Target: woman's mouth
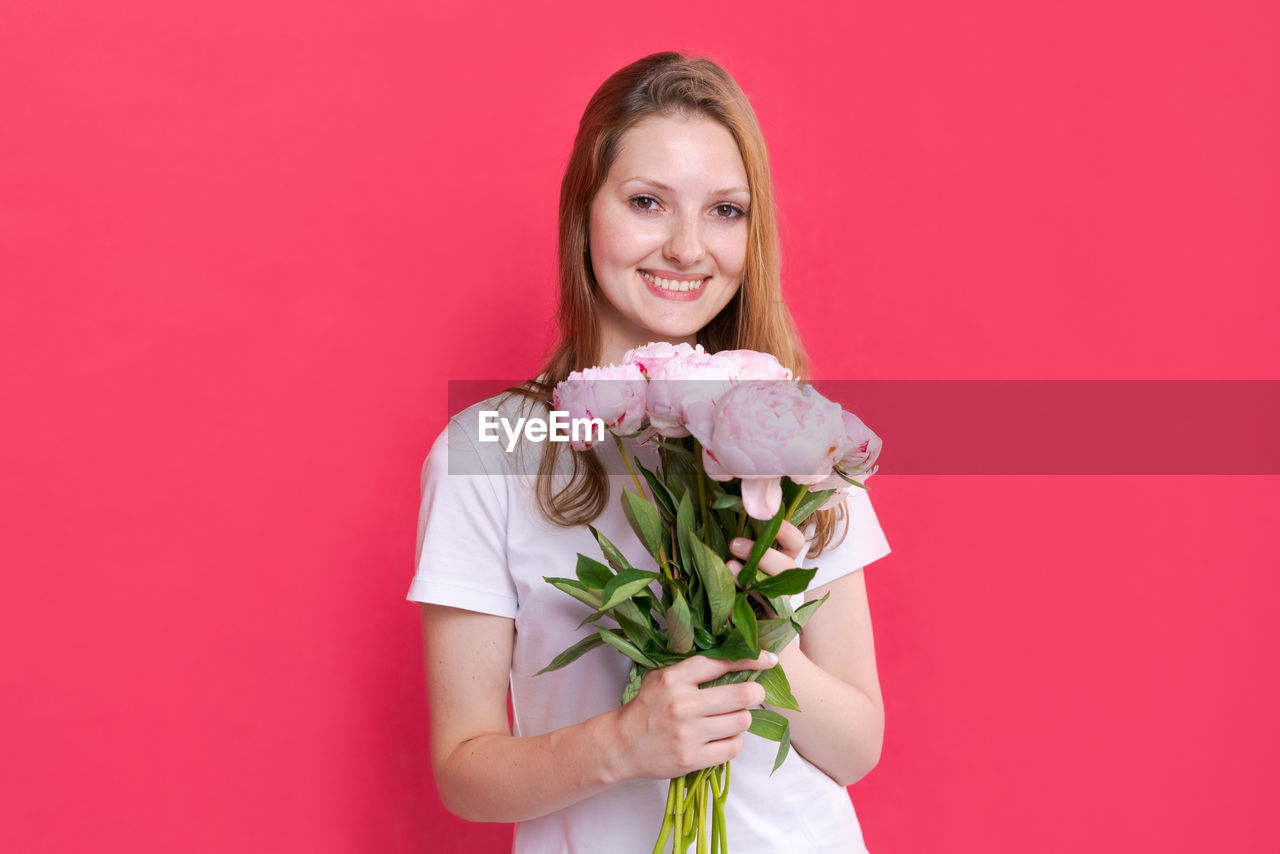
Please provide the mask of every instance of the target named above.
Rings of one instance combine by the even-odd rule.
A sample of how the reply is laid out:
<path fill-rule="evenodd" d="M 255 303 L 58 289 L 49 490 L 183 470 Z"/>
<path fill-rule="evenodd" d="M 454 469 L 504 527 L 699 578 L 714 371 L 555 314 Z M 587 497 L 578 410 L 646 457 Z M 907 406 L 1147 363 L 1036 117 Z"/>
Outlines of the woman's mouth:
<path fill-rule="evenodd" d="M 709 280 L 711 276 L 689 279 L 668 279 L 646 270 L 638 270 L 639 274 L 649 287 L 651 291 L 663 298 L 668 299 L 687 301 L 696 299 L 700 296 L 704 284 Z"/>

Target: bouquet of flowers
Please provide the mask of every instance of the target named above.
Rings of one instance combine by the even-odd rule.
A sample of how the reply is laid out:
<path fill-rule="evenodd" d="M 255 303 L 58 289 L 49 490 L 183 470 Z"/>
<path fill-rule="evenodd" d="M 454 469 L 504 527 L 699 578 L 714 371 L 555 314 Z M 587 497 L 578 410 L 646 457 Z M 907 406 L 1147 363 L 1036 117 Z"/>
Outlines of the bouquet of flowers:
<path fill-rule="evenodd" d="M 817 569 L 791 568 L 772 576 L 758 570 L 761 557 L 772 546 L 784 519 L 800 526 L 814 511 L 834 506 L 875 471 L 881 442 L 858 418 L 799 381 L 771 355 L 746 349 L 708 354 L 701 348 L 657 342 L 627 352 L 622 363 L 575 372 L 554 389 L 554 407 L 574 418 L 601 419 L 615 440 L 636 488 L 622 492 L 623 511 L 640 542 L 656 562 L 657 572 L 636 568 L 616 546 L 592 526 L 605 563 L 579 553 L 575 578 L 546 578 L 549 583 L 593 609 L 582 625 L 596 624 L 596 631 L 558 655 L 542 672 L 561 668 L 597 646 L 610 645 L 632 661 L 622 703 L 636 697 L 645 672 L 697 655 L 733 660 L 757 657 L 763 649 L 778 653 L 797 636 L 826 597 L 793 608 L 790 597 L 807 589 Z M 729 785 L 728 763 L 670 780 L 665 816 L 653 852 L 659 854 L 670 837 L 675 854 L 697 841 L 697 852 L 728 852 L 723 813 Z M 705 686 L 757 679 L 765 689 L 765 704 L 780 709 L 799 710 L 781 665 L 765 671 L 735 671 Z M 789 754 L 789 722 L 775 710 L 753 708 L 750 732 L 779 743 L 774 770 Z M 621 439 L 635 436 L 659 446 L 656 472 L 629 458 Z M 756 542 L 736 577 L 728 567 L 730 541 L 745 534 L 749 525 Z M 574 439 L 575 450 L 586 450 L 598 436 Z"/>

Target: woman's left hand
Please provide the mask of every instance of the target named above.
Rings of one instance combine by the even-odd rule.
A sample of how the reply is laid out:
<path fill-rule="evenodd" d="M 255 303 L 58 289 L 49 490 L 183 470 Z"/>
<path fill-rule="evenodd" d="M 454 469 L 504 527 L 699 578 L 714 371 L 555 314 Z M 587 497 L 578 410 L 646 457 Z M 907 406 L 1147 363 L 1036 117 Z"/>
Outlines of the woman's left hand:
<path fill-rule="evenodd" d="M 796 566 L 796 560 L 805 544 L 805 537 L 798 527 L 788 521 L 782 521 L 774 546 L 765 551 L 758 566 L 758 570 L 772 576 Z M 730 560 L 725 564 L 736 577 L 749 555 L 754 544 L 753 540 L 740 537 L 730 541 L 730 551 L 740 560 Z"/>

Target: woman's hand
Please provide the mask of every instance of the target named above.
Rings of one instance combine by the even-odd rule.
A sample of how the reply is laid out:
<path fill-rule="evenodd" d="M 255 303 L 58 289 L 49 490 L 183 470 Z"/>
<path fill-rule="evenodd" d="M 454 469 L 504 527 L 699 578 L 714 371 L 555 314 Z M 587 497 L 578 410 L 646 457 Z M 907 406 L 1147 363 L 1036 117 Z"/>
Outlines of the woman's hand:
<path fill-rule="evenodd" d="M 884 711 L 876 667 L 871 622 L 863 572 L 859 570 L 805 593 L 806 602 L 830 594 L 831 599 L 810 618 L 798 644 L 788 644 L 779 655 L 802 712 L 779 710 L 791 723 L 791 746 L 839 783 L 847 786 L 857 781 L 879 762 L 884 730 Z M 805 542 L 804 535 L 793 523 L 783 521 L 774 547 L 765 551 L 758 569 L 771 576 L 794 567 Z M 731 552 L 746 561 L 754 541 L 739 537 L 730 543 Z M 743 568 L 741 561 L 731 560 L 725 563 L 735 575 Z"/>
<path fill-rule="evenodd" d="M 758 566 L 759 570 L 769 575 L 774 575 L 796 566 L 796 560 L 805 543 L 805 537 L 798 527 L 788 521 L 782 521 L 774 546 L 766 550 Z M 730 547 L 731 552 L 743 560 L 747 559 L 754 544 L 753 540 L 741 537 L 731 540 Z M 741 570 L 743 564 L 737 560 L 730 560 L 726 564 L 735 575 Z"/>
<path fill-rule="evenodd" d="M 798 527 L 788 521 L 782 521 L 774 546 L 766 550 L 758 565 L 758 571 L 771 576 L 796 566 L 796 560 L 805 544 L 805 537 Z M 755 541 L 739 536 L 730 542 L 730 551 L 745 561 L 751 553 Z M 726 564 L 736 579 L 744 564 L 738 560 L 728 560 Z"/>
<path fill-rule="evenodd" d="M 757 659 L 729 661 L 695 655 L 682 662 L 646 673 L 636 698 L 617 710 L 617 734 L 623 745 L 617 775 L 619 780 L 635 778 L 668 779 L 731 760 L 742 750 L 743 735 L 753 722 L 748 709 L 764 702 L 764 688 L 754 681 L 699 689 L 701 684 L 738 670 L 766 670 L 777 664 L 776 654 L 765 652 Z"/>

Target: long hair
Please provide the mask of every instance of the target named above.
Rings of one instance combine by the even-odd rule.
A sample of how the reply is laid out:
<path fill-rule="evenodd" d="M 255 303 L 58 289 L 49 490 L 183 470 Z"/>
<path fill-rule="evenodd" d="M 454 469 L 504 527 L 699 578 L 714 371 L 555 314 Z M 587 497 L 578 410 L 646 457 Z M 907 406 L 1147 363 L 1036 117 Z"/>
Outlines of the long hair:
<path fill-rule="evenodd" d="M 729 302 L 696 336 L 707 352 L 747 348 L 772 354 L 798 378 L 807 378 L 808 362 L 790 313 L 781 297 L 779 237 L 767 148 L 757 119 L 746 95 L 726 71 L 710 59 L 686 57 L 673 51 L 649 55 L 615 72 L 596 90 L 583 113 L 562 182 L 559 206 L 558 257 L 559 288 L 558 342 L 545 361 L 539 378 L 507 390 L 551 407 L 553 388 L 575 371 L 596 365 L 602 356 L 602 335 L 598 318 L 599 290 L 590 264 L 587 238 L 591 204 L 610 172 L 626 130 L 651 116 L 704 116 L 724 126 L 735 140 L 745 168 L 750 196 L 747 251 L 740 288 Z M 600 516 L 610 495 L 604 466 L 594 451 L 573 454 L 573 469 L 568 485 L 557 491 L 552 477 L 561 443 L 545 443 L 540 464 L 536 498 L 546 518 L 564 527 L 588 523 Z M 812 516 L 818 528 L 809 554 L 817 555 L 831 538 L 836 511 L 823 511 Z"/>

